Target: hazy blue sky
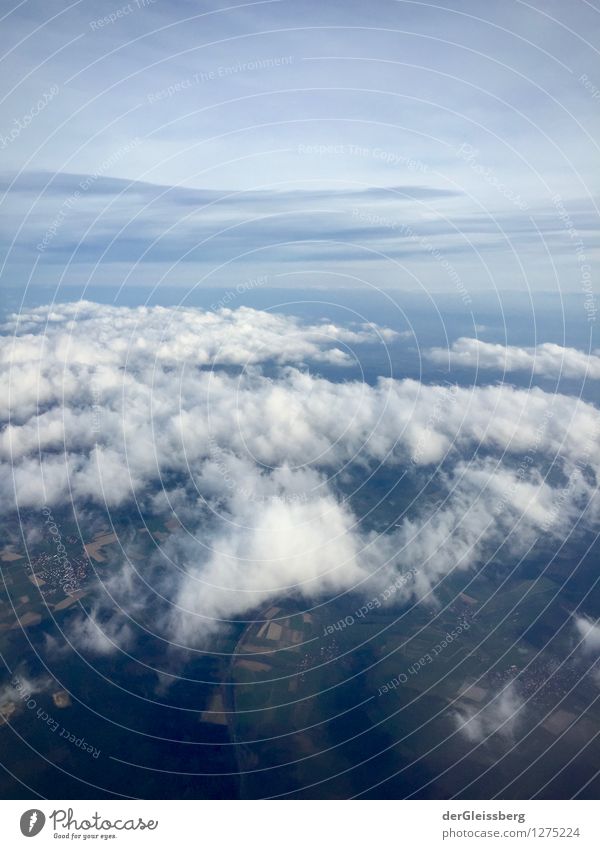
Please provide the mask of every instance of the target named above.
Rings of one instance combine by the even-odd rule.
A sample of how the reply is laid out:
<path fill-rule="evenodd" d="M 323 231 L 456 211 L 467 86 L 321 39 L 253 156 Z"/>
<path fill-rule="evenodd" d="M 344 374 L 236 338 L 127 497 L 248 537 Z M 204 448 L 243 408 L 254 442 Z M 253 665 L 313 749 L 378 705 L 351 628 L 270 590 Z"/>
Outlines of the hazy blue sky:
<path fill-rule="evenodd" d="M 157 0 L 55 2 L 26 0 L 5 11 L 2 23 L 0 147 L 2 286 L 34 282 L 227 285 L 263 273 L 273 285 L 363 285 L 464 293 L 488 288 L 582 291 L 597 263 L 600 112 L 600 11 L 586 0 L 428 3 L 381 0 L 369 3 L 281 0 L 233 5 Z"/>

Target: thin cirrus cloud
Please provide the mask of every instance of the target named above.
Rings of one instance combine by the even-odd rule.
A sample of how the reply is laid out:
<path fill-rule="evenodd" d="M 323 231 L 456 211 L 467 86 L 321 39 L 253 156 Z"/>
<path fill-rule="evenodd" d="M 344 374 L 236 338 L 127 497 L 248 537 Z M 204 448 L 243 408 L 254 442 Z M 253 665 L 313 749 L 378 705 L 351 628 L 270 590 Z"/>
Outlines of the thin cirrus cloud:
<path fill-rule="evenodd" d="M 348 364 L 363 343 L 383 345 L 393 334 L 373 325 L 345 327 L 326 322 L 314 324 L 244 308 L 206 312 L 197 309 L 109 307 L 85 302 L 35 309 L 13 320 L 2 338 L 3 376 L 10 404 L 0 444 L 2 509 L 59 507 L 72 501 L 77 511 L 136 507 L 152 515 L 177 516 L 182 527 L 163 542 L 141 577 L 126 557 L 110 586 L 111 604 L 133 614 L 133 602 L 154 586 L 162 606 L 151 623 L 165 638 L 187 646 L 199 645 L 225 621 L 247 613 L 263 601 L 291 591 L 312 599 L 372 582 L 386 585 L 399 570 L 420 563 L 411 590 L 424 597 L 445 574 L 483 562 L 491 545 L 509 541 L 515 551 L 525 551 L 541 533 L 561 538 L 576 524 L 595 528 L 599 512 L 593 476 L 600 474 L 600 415 L 594 406 L 568 396 L 499 385 L 468 387 L 427 385 L 414 380 L 379 379 L 374 385 L 353 381 L 335 382 L 296 365 L 300 361 L 320 366 Z M 374 532 L 343 489 L 358 486 L 378 466 L 393 466 L 418 478 L 432 474 L 438 465 L 443 504 L 421 503 L 386 533 Z M 91 624 L 77 630 L 87 651 L 105 653 L 131 643 L 132 634 L 99 607 Z M 543 471 L 550 463 L 561 473 L 551 481 Z"/>
<path fill-rule="evenodd" d="M 199 268 L 220 286 L 231 282 L 222 267 L 240 257 L 267 265 L 270 273 L 286 272 L 292 264 L 303 270 L 348 272 L 348 264 L 369 259 L 369 281 L 388 289 L 414 288 L 415 277 L 432 291 L 454 291 L 422 241 L 412 242 L 399 228 L 408 223 L 420 239 L 436 238 L 441 256 L 452 255 L 465 286 L 474 291 L 491 288 L 485 263 L 494 261 L 494 286 L 512 290 L 524 277 L 533 289 L 554 289 L 554 274 L 566 292 L 578 289 L 579 262 L 575 246 L 581 238 L 589 262 L 597 258 L 597 145 L 599 119 L 591 70 L 598 62 L 592 44 L 600 24 L 596 10 L 586 2 L 540 10 L 531 5 L 461 3 L 459 8 L 377 0 L 373 3 L 253 2 L 199 10 L 181 2 L 125 5 L 115 20 L 86 0 L 49 14 L 43 0 L 28 0 L 7 12 L 3 25 L 9 39 L 1 64 L 6 91 L 0 111 L 3 170 L 0 210 L 5 285 L 55 284 L 59 266 L 62 282 L 78 284 L 89 275 L 101 286 L 127 280 L 143 286 L 179 264 L 166 282 L 182 286 L 197 282 Z M 348 208 L 355 204 L 372 219 L 359 224 Z M 212 219 L 198 209 L 208 202 Z M 259 228 L 250 221 L 267 215 Z"/>
<path fill-rule="evenodd" d="M 554 343 L 542 343 L 534 347 L 508 346 L 486 342 L 475 338 L 461 337 L 453 342 L 449 349 L 439 348 L 430 349 L 426 354 L 427 358 L 437 364 L 497 371 L 502 373 L 523 371 L 550 378 L 567 378 L 600 379 L 600 357 L 596 352 L 588 353 L 574 348 L 564 347 Z"/>
<path fill-rule="evenodd" d="M 428 183 L 410 182 L 376 186 L 339 184 L 328 189 L 300 183 L 253 190 L 204 189 L 186 185 L 165 185 L 93 174 L 34 172 L 0 176 L 0 186 L 10 197 L 10 208 L 0 206 L 4 245 L 11 262 L 27 265 L 35 255 L 41 268 L 61 266 L 67 282 L 88 267 L 100 283 L 110 278 L 120 263 L 139 263 L 143 269 L 171 262 L 176 266 L 173 282 L 186 283 L 190 263 L 209 271 L 239 257 L 272 270 L 295 263 L 306 267 L 325 260 L 342 268 L 351 260 L 387 268 L 388 276 L 396 260 L 424 263 L 429 273 L 446 258 L 452 258 L 460 275 L 473 263 L 482 267 L 487 252 L 500 253 L 512 242 L 519 253 L 536 251 L 541 234 L 552 241 L 554 252 L 564 260 L 572 259 L 572 244 L 556 213 L 541 206 L 531 217 L 508 210 L 496 210 L 491 217 L 474 208 L 463 192 L 441 177 Z M 598 231 L 597 214 L 580 198 L 569 209 L 571 223 L 586 241 Z M 437 273 L 435 287 L 449 288 L 445 275 Z M 213 285 L 222 285 L 228 270 L 220 269 Z M 383 278 L 387 288 L 399 283 L 397 266 L 394 279 Z M 15 220 L 19 221 L 18 233 L 11 233 Z M 470 287 L 471 271 L 463 274 Z M 434 248 L 438 263 L 430 264 Z"/>

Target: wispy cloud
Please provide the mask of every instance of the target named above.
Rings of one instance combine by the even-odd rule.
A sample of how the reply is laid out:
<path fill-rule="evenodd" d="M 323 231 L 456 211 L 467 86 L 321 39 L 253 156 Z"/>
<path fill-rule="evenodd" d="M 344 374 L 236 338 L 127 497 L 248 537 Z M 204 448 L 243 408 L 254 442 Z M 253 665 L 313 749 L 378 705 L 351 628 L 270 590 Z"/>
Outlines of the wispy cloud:
<path fill-rule="evenodd" d="M 370 279 L 389 289 L 409 286 L 395 262 L 399 261 L 430 290 L 453 290 L 425 250 L 386 226 L 356 226 L 348 207 L 358 204 L 371 214 L 410 224 L 420 235 L 435 239 L 438 251 L 457 258 L 458 271 L 470 291 L 490 287 L 485 257 L 494 257 L 494 285 L 512 289 L 526 279 L 531 288 L 550 289 L 557 274 L 563 290 L 578 291 L 572 240 L 551 199 L 559 195 L 590 259 L 597 258 L 597 154 L 598 120 L 593 40 L 598 32 L 598 16 L 589 4 L 577 4 L 566 21 L 556 3 L 551 15 L 532 6 L 481 8 L 472 0 L 451 9 L 380 1 L 368 9 L 364 3 L 258 2 L 198 11 L 183 3 L 136 3 L 103 14 L 83 2 L 49 14 L 41 0 L 30 0 L 8 12 L 3 25 L 12 38 L 2 58 L 4 93 L 0 117 L 0 147 L 4 148 L 2 188 L 12 190 L 0 199 L 6 283 L 21 284 L 34 272 L 34 282 L 55 283 L 58 270 L 69 283 L 91 274 L 98 283 L 143 282 L 165 274 L 168 282 L 185 285 L 219 269 L 218 285 L 227 284 L 225 266 L 240 257 L 281 272 L 293 262 L 316 269 L 323 262 L 344 273 L 347 263 L 369 262 Z M 62 225 L 42 252 L 35 250 L 62 211 Z M 86 187 L 67 212 L 62 207 L 84 182 Z"/>
<path fill-rule="evenodd" d="M 461 337 L 453 342 L 449 349 L 439 348 L 430 349 L 425 355 L 436 364 L 487 370 L 493 370 L 502 374 L 521 371 L 552 378 L 575 378 L 600 379 L 600 357 L 596 352 L 590 353 L 552 343 L 542 343 L 534 347 L 520 347 L 489 343 L 480 339 Z"/>

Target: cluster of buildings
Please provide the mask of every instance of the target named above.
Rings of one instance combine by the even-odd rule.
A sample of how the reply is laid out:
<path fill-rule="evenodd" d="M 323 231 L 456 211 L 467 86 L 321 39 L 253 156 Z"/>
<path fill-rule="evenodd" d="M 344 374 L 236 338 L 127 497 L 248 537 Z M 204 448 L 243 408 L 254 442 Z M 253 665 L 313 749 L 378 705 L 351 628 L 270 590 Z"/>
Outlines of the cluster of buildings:
<path fill-rule="evenodd" d="M 57 596 L 64 596 L 72 593 L 83 585 L 87 579 L 89 568 L 89 562 L 85 551 L 81 547 L 81 553 L 66 559 L 55 553 L 44 552 L 32 558 L 29 563 L 30 579 L 34 585 L 38 587 L 46 601 L 54 602 Z M 65 541 L 74 546 L 78 543 L 77 539 L 70 537 Z"/>

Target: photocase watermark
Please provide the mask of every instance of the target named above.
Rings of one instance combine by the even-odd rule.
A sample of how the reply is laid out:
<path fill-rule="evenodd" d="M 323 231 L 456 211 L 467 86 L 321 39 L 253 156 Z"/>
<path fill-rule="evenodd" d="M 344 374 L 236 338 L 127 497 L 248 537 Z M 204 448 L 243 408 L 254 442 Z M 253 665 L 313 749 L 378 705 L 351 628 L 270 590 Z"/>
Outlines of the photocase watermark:
<path fill-rule="evenodd" d="M 228 289 L 219 300 L 210 305 L 210 310 L 215 311 L 226 307 L 235 300 L 238 296 L 254 289 L 260 288 L 265 286 L 270 278 L 266 275 L 262 275 L 255 278 L 251 278 L 245 281 L 239 283 L 232 289 Z"/>
<path fill-rule="evenodd" d="M 582 74 L 579 78 L 579 81 L 583 86 L 590 94 L 593 99 L 596 99 L 600 98 L 600 88 L 593 83 L 586 74 Z"/>
<path fill-rule="evenodd" d="M 594 322 L 596 318 L 597 310 L 592 284 L 591 271 L 591 266 L 587 259 L 584 243 L 563 203 L 561 195 L 557 193 L 552 198 L 553 203 L 560 219 L 569 237 L 573 243 L 575 254 L 580 267 L 581 289 L 584 295 L 584 310 L 586 311 L 589 322 Z"/>
<path fill-rule="evenodd" d="M 134 831 L 155 830 L 159 824 L 158 820 L 145 820 L 140 817 L 127 819 L 123 816 L 113 821 L 105 818 L 97 812 L 82 819 L 75 819 L 74 810 L 70 809 L 58 809 L 53 811 L 48 818 L 52 823 L 55 837 L 68 837 L 70 833 L 71 838 L 81 837 L 77 832 L 84 832 L 83 839 L 97 838 L 98 834 L 86 834 L 92 831 L 101 832 L 100 837 L 104 839 L 116 836 L 108 833 L 112 831 Z M 56 834 L 58 826 L 67 831 L 66 835 Z"/>
<path fill-rule="evenodd" d="M 402 588 L 413 582 L 417 573 L 417 569 L 413 567 L 402 573 L 387 587 L 377 595 L 373 597 L 354 612 L 332 624 L 325 626 L 324 631 L 324 636 L 328 636 L 337 631 L 342 631 L 355 624 L 356 621 L 363 618 L 372 611 L 381 608 L 383 603 L 387 601 Z"/>
<path fill-rule="evenodd" d="M 138 10 L 149 7 L 155 4 L 158 0 L 134 0 L 114 10 L 102 17 L 89 22 L 89 28 L 95 31 L 112 24 Z"/>
<path fill-rule="evenodd" d="M 287 56 L 265 57 L 225 66 L 221 66 L 205 71 L 199 71 L 189 77 L 183 78 L 170 85 L 146 95 L 147 102 L 151 104 L 171 98 L 190 88 L 215 81 L 219 79 L 242 73 L 247 73 L 262 70 L 270 70 L 293 64 L 293 56 Z"/>
<path fill-rule="evenodd" d="M 480 151 L 472 145 L 468 143 L 462 143 L 456 152 L 461 159 L 468 164 L 472 171 L 483 178 L 483 180 L 495 189 L 504 197 L 511 202 L 518 208 L 523 211 L 528 210 L 528 205 L 514 190 L 502 183 L 492 168 L 481 164 L 477 161 Z"/>
<path fill-rule="evenodd" d="M 35 711 L 35 715 L 39 721 L 45 724 L 52 733 L 56 732 L 60 729 L 59 737 L 67 740 L 81 750 L 90 754 L 96 760 L 102 751 L 86 741 L 84 737 L 78 737 L 67 729 L 57 720 L 50 714 L 39 706 L 24 682 L 19 678 L 16 675 L 11 682 L 12 687 L 16 690 L 20 698 L 28 710 Z"/>
<path fill-rule="evenodd" d="M 426 237 L 418 234 L 411 225 L 399 222 L 390 218 L 354 208 L 352 212 L 352 216 L 362 222 L 375 226 L 385 227 L 399 232 L 404 236 L 422 247 L 439 263 L 453 283 L 464 305 L 468 307 L 472 304 L 472 299 L 460 276 L 454 267 L 438 248 L 433 245 Z"/>
<path fill-rule="evenodd" d="M 46 107 L 52 101 L 59 91 L 58 85 L 52 85 L 47 92 L 44 92 L 39 100 L 21 117 L 13 119 L 14 126 L 7 135 L 0 134 L 0 149 L 6 149 L 10 144 L 18 139 L 21 134 Z"/>
<path fill-rule="evenodd" d="M 97 170 L 83 179 L 78 184 L 79 188 L 72 192 L 63 202 L 59 211 L 45 232 L 40 242 L 35 247 L 42 254 L 50 245 L 69 213 L 80 199 L 101 176 L 124 156 L 141 144 L 141 139 L 136 137 L 130 142 L 115 152 L 101 163 Z"/>
<path fill-rule="evenodd" d="M 101 425 L 103 409 L 101 402 L 102 398 L 102 393 L 96 382 L 95 377 L 92 377 L 91 386 L 91 397 L 92 403 L 91 408 L 92 412 L 91 433 L 98 436 L 101 430 Z"/>
<path fill-rule="evenodd" d="M 56 547 L 56 552 L 59 562 L 64 567 L 64 572 L 62 576 L 61 585 L 62 590 L 66 596 L 74 592 L 78 589 L 78 584 L 75 571 L 67 555 L 66 549 L 62 541 L 62 536 L 53 516 L 52 511 L 46 505 L 41 511 L 45 517 L 45 523 L 49 532 L 52 537 Z"/>
<path fill-rule="evenodd" d="M 374 226 L 378 226 L 393 230 L 397 230 L 410 237 L 416 237 L 416 233 L 410 225 L 398 222 L 397 220 L 389 217 L 363 211 L 357 208 L 352 208 L 352 215 L 363 223 L 366 223 Z"/>
<path fill-rule="evenodd" d="M 428 652 L 427 652 L 407 668 L 405 672 L 401 672 L 396 676 L 377 689 L 380 696 L 396 689 L 409 681 L 410 676 L 415 676 L 425 667 L 432 663 L 434 659 L 450 645 L 451 645 L 458 636 L 470 628 L 470 623 L 465 619 L 459 622 L 457 627 L 448 632 L 445 637 Z"/>
<path fill-rule="evenodd" d="M 431 433 L 435 430 L 436 425 L 447 415 L 449 409 L 456 403 L 458 394 L 458 385 L 449 383 L 445 380 L 444 394 L 437 397 L 435 402 L 427 419 L 424 430 L 420 435 L 414 450 L 411 456 L 411 462 L 415 465 L 419 465 L 423 459 Z"/>
<path fill-rule="evenodd" d="M 429 170 L 427 164 L 418 159 L 413 158 L 402 153 L 386 150 L 378 147 L 372 148 L 349 144 L 298 144 L 298 154 L 323 156 L 330 155 L 337 155 L 356 156 L 364 158 L 371 158 L 389 165 L 404 165 L 410 171 L 425 173 Z"/>
<path fill-rule="evenodd" d="M 23 813 L 20 819 L 20 826 L 21 832 L 24 836 L 31 837 L 37 836 L 42 830 L 45 824 L 46 819 L 44 813 L 38 809 L 29 809 Z"/>

